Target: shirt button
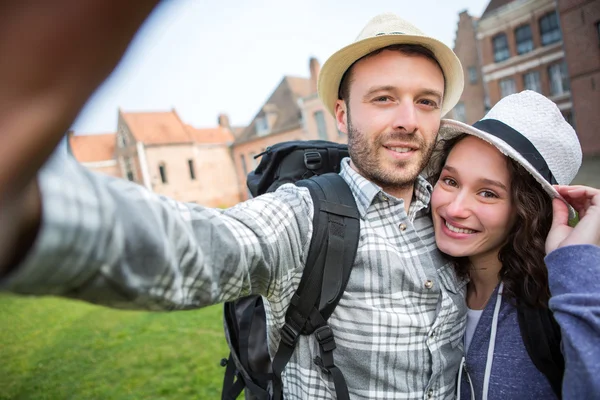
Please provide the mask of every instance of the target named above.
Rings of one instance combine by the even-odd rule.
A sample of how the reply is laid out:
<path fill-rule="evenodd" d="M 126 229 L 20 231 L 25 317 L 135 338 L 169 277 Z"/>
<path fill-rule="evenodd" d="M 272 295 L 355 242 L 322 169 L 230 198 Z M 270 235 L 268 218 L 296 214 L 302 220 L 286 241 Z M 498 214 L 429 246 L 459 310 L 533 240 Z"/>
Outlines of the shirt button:
<path fill-rule="evenodd" d="M 430 289 L 433 287 L 433 281 L 429 280 L 426 280 L 424 284 L 425 288 Z"/>
<path fill-rule="evenodd" d="M 399 226 L 399 228 L 401 231 L 405 231 L 407 227 L 407 226 L 405 223 L 401 223 Z"/>
<path fill-rule="evenodd" d="M 433 391 L 431 388 L 427 393 L 427 398 L 429 399 L 433 398 Z"/>
<path fill-rule="evenodd" d="M 386 201 L 384 202 L 388 202 L 389 200 L 389 198 L 385 195 L 381 195 L 381 200 Z"/>

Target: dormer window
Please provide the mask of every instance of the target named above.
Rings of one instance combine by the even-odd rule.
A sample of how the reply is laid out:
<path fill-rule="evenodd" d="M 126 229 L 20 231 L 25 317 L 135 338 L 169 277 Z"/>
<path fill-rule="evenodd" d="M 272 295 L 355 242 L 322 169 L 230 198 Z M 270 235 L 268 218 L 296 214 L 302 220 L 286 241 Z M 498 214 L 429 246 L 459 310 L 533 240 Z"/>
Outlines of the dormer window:
<path fill-rule="evenodd" d="M 256 134 L 259 136 L 263 136 L 267 135 L 270 131 L 269 122 L 266 116 L 256 117 L 255 124 Z"/>
<path fill-rule="evenodd" d="M 124 129 L 121 127 L 120 127 L 117 134 L 117 141 L 118 147 L 122 148 L 127 146 L 127 138 Z"/>

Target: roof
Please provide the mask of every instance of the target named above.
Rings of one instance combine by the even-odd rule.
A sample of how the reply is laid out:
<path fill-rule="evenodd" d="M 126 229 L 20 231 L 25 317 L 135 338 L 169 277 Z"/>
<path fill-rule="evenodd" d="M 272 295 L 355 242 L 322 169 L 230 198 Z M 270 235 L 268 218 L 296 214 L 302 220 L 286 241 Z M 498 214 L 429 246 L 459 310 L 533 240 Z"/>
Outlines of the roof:
<path fill-rule="evenodd" d="M 195 128 L 189 125 L 184 125 L 192 141 L 201 144 L 211 144 L 233 142 L 234 138 L 233 134 L 230 130 L 223 127 L 209 128 L 205 128 L 201 129 Z"/>
<path fill-rule="evenodd" d="M 252 140 L 257 136 L 256 133 L 255 123 L 257 119 L 264 116 L 266 111 L 272 111 L 275 115 L 273 126 L 270 127 L 270 134 L 274 134 L 279 133 L 297 128 L 301 126 L 301 111 L 298 104 L 298 100 L 311 94 L 311 86 L 310 79 L 305 78 L 285 76 L 253 119 L 252 123 L 243 130 L 236 141 L 241 142 Z"/>
<path fill-rule="evenodd" d="M 78 161 L 83 163 L 90 162 L 97 162 L 102 161 L 115 160 L 116 133 L 110 133 L 108 134 L 74 135 L 69 136 L 69 145 L 74 156 Z"/>
<path fill-rule="evenodd" d="M 484 18 L 493 11 L 506 5 L 516 0 L 490 0 L 490 1 L 487 6 L 481 17 L 482 19 Z"/>
<path fill-rule="evenodd" d="M 175 111 L 174 109 L 168 112 L 121 112 L 123 119 L 129 128 L 136 141 L 146 144 L 159 144 L 188 143 L 192 141 L 190 136 L 183 123 Z"/>

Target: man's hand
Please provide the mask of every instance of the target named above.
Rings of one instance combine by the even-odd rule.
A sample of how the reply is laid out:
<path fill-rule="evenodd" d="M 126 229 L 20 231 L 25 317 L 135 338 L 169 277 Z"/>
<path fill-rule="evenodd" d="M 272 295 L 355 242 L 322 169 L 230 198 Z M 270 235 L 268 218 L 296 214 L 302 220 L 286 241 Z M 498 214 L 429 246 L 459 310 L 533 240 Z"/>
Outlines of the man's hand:
<path fill-rule="evenodd" d="M 31 228 L 39 225 L 39 196 L 35 180 L 38 171 L 48 158 L 73 122 L 80 110 L 94 91 L 114 69 L 140 26 L 160 0 L 20 0 L 16 1 L 0 1 L 0 238 L 0 275 L 15 254 L 21 254 L 31 240 Z"/>
<path fill-rule="evenodd" d="M 568 210 L 566 204 L 558 199 L 553 199 L 553 223 L 546 241 L 546 254 L 560 247 L 578 244 L 592 244 L 600 246 L 600 189 L 583 186 L 554 186 L 559 193 L 579 213 L 579 221 L 575 227 L 568 226 Z"/>

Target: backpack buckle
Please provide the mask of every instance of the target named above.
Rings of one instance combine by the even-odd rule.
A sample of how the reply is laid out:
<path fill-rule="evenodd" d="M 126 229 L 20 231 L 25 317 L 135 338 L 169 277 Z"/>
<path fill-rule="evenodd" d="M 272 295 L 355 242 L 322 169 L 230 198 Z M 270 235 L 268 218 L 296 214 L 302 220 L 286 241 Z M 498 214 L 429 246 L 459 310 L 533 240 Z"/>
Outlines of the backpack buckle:
<path fill-rule="evenodd" d="M 281 341 L 289 347 L 295 347 L 295 345 L 299 336 L 299 332 L 297 331 L 293 328 L 286 322 L 282 328 L 281 331 Z"/>
<path fill-rule="evenodd" d="M 333 333 L 331 329 L 327 324 L 313 331 L 316 338 L 324 352 L 329 352 L 335 350 L 336 346 Z"/>
<path fill-rule="evenodd" d="M 304 154 L 304 163 L 307 169 L 311 170 L 315 170 L 321 168 L 322 164 L 322 159 L 321 154 L 317 151 L 306 151 Z"/>

